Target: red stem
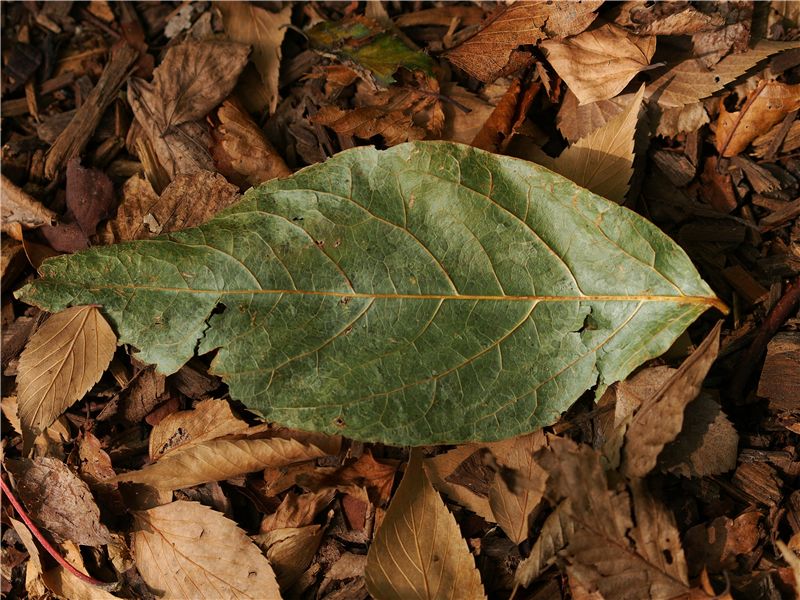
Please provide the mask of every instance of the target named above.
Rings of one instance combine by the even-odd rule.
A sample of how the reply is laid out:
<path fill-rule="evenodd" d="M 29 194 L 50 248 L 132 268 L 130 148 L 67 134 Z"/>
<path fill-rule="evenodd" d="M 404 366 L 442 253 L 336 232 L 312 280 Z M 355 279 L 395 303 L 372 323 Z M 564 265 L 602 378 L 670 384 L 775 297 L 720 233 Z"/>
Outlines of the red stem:
<path fill-rule="evenodd" d="M 92 585 L 97 586 L 108 587 L 107 583 L 93 578 L 80 571 L 61 556 L 57 549 L 53 547 L 30 518 L 22 505 L 13 493 L 1 476 L 0 479 L 0 487 L 7 497 L 22 520 L 48 553 L 64 568 L 76 577 L 85 582 Z"/>

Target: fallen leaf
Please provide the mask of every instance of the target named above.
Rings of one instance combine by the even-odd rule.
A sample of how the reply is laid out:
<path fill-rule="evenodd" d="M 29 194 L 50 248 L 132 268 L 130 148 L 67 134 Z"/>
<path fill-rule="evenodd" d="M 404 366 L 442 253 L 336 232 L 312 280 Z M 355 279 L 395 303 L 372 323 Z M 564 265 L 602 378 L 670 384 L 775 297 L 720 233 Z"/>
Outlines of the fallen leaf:
<path fill-rule="evenodd" d="M 625 110 L 611 119 L 604 125 L 570 146 L 547 166 L 583 187 L 588 189 L 601 196 L 619 203 L 624 202 L 633 172 L 634 148 L 634 138 L 644 91 L 643 85 Z"/>
<path fill-rule="evenodd" d="M 490 102 L 478 95 L 471 92 L 452 82 L 441 84 L 442 95 L 459 104 L 443 101 L 442 106 L 445 117 L 444 129 L 440 137 L 444 140 L 467 144 L 471 142 L 482 128 L 486 121 L 493 112 L 495 107 Z"/>
<path fill-rule="evenodd" d="M 677 437 L 683 427 L 685 407 L 697 397 L 704 379 L 719 351 L 720 321 L 693 353 L 667 381 L 661 384 L 650 394 L 638 394 L 643 401 L 640 409 L 636 412 L 626 433 L 621 471 L 629 477 L 643 477 L 655 467 L 658 457 L 665 445 Z M 630 384 L 636 389 L 636 376 Z"/>
<path fill-rule="evenodd" d="M 455 591 L 461 599 L 484 599 L 485 595 L 478 570 L 454 518 L 430 483 L 422 466 L 421 453 L 413 451 L 405 474 L 369 549 L 365 574 L 367 589 L 376 600 L 418 598 L 430 600 L 452 598 Z"/>
<path fill-rule="evenodd" d="M 179 175 L 166 187 L 161 195 L 157 195 L 148 181 L 136 174 L 124 183 L 122 192 L 123 200 L 111 225 L 111 230 L 115 239 L 121 241 L 150 238 L 163 233 L 167 233 L 206 222 L 220 211 L 236 202 L 240 197 L 238 189 L 227 181 L 222 175 L 208 171 L 200 171 L 192 173 Z M 202 202 L 196 201 L 200 197 L 204 198 Z"/>
<path fill-rule="evenodd" d="M 346 493 L 358 493 L 356 489 L 365 488 L 370 492 L 370 500 L 377 506 L 383 506 L 389 501 L 396 471 L 398 465 L 378 461 L 374 459 L 371 453 L 367 451 L 353 463 L 342 467 L 330 473 L 315 477 L 314 475 L 302 477 L 301 485 L 305 488 L 318 489 L 323 487 L 334 488 Z"/>
<path fill-rule="evenodd" d="M 610 99 L 620 93 L 637 73 L 648 67 L 656 46 L 656 36 L 638 36 L 610 23 L 603 25 L 562 41 L 548 40 L 541 43 L 547 54 L 547 59 L 581 104 Z"/>
<path fill-rule="evenodd" d="M 210 482 L 226 480 L 270 467 L 284 466 L 297 462 L 313 459 L 325 455 L 322 451 L 312 446 L 306 446 L 294 440 L 276 439 L 216 439 L 169 452 L 155 462 L 139 470 L 118 475 L 110 481 L 115 482 L 123 481 L 147 484 L 157 488 L 174 490 Z"/>
<path fill-rule="evenodd" d="M 694 103 L 715 93 L 763 60 L 776 53 L 798 47 L 797 42 L 779 42 L 762 40 L 746 52 L 739 54 L 731 54 L 723 59 L 712 68 L 707 67 L 700 59 L 688 59 L 672 67 L 646 87 L 645 98 L 650 102 L 657 102 L 662 108 L 679 107 Z"/>
<path fill-rule="evenodd" d="M 444 54 L 449 61 L 480 81 L 490 83 L 499 77 L 509 61 L 513 50 L 522 45 L 536 44 L 549 33 L 561 36 L 566 36 L 578 34 L 591 24 L 595 17 L 594 11 L 602 3 L 592 0 L 580 2 L 563 3 L 540 1 L 519 2 L 502 7 L 489 17 L 477 33 Z"/>
<path fill-rule="evenodd" d="M 388 111 L 380 107 L 373 106 L 344 110 L 332 105 L 322 107 L 312 118 L 312 122 L 327 126 L 340 133 L 364 139 L 368 139 L 379 135 L 383 137 L 389 147 L 406 141 L 423 139 L 425 135 L 424 129 L 414 126 L 411 116 L 400 110 Z"/>
<path fill-rule="evenodd" d="M 532 431 L 552 422 L 585 390 L 597 383 L 602 390 L 648 358 L 659 355 L 708 307 L 721 305 L 676 243 L 638 215 L 603 199 L 534 164 L 444 142 L 416 142 L 381 151 L 361 147 L 252 190 L 243 201 L 202 226 L 169 237 L 94 248 L 75 256 L 54 258 L 42 265 L 43 276 L 17 294 L 53 311 L 69 302 L 101 303 L 120 333 L 120 340 L 139 349 L 137 359 L 156 364 L 163 374 L 173 373 L 195 354 L 218 350 L 211 369 L 229 383 L 230 395 L 284 426 L 394 444 L 452 443 L 503 438 Z M 461 343 L 452 344 L 453 330 L 461 331 Z M 490 385 L 465 385 L 464 378 Z"/>
<path fill-rule="evenodd" d="M 211 152 L 216 166 L 224 177 L 242 189 L 246 189 L 277 177 L 284 177 L 292 174 L 283 159 L 266 138 L 263 132 L 243 109 L 228 98 L 214 113 L 220 124 L 211 131 L 214 142 Z"/>
<path fill-rule="evenodd" d="M 712 573 L 718 573 L 724 570 L 736 570 L 738 556 L 751 554 L 764 534 L 760 521 L 763 515 L 759 511 L 751 510 L 732 519 L 724 516 L 715 518 L 709 523 L 696 525 L 687 531 L 684 540 L 691 575 L 696 575 L 702 568 Z"/>
<path fill-rule="evenodd" d="M 541 87 L 541 83 L 529 83 L 522 87 L 520 79 L 515 79 L 498 102 L 494 110 L 471 142 L 472 146 L 489 151 L 502 153 L 507 147 L 512 138 L 525 121 L 528 112 Z"/>
<path fill-rule="evenodd" d="M 463 26 L 477 25 L 481 22 L 484 12 L 480 6 L 467 6 L 451 4 L 447 4 L 440 6 L 420 10 L 416 10 L 398 15 L 394 22 L 397 27 L 411 27 L 429 25 L 436 25 L 444 27 L 449 27 L 454 18 L 458 18 Z"/>
<path fill-rule="evenodd" d="M 783 120 L 786 115 L 800 108 L 800 84 L 790 85 L 775 81 L 762 80 L 756 89 L 751 91 L 740 111 L 729 112 L 725 106 L 724 101 L 720 99 L 720 113 L 717 121 L 715 135 L 716 147 L 722 158 L 735 156 L 745 150 L 749 144 L 759 136 L 767 132 L 770 128 Z"/>
<path fill-rule="evenodd" d="M 29 529 L 21 522 L 9 516 L 6 516 L 29 555 L 26 565 L 25 580 L 25 589 L 30 598 L 36 598 L 43 597 L 46 591 L 42 577 L 43 571 L 39 554 L 38 548 Z"/>
<path fill-rule="evenodd" d="M 100 512 L 87 485 L 82 481 L 60 460 L 48 457 L 6 460 L 6 468 L 14 476 L 17 492 L 34 521 L 55 536 L 59 541 L 70 540 L 78 544 L 90 546 L 98 546 L 108 543 L 110 539 L 109 531 L 100 521 Z"/>
<path fill-rule="evenodd" d="M 251 59 L 258 70 L 263 88 L 263 94 L 267 101 L 267 106 L 262 106 L 261 110 L 268 109 L 270 114 L 275 112 L 279 97 L 278 83 L 281 57 L 281 44 L 291 20 L 291 6 L 287 5 L 278 12 L 272 12 L 243 1 L 226 1 L 214 3 L 222 14 L 225 31 L 229 39 L 234 42 L 249 45 L 253 48 Z"/>
<path fill-rule="evenodd" d="M 116 336 L 96 306 L 75 306 L 53 315 L 31 336 L 19 360 L 17 383 L 18 410 L 26 445 L 69 407 L 84 396 L 100 378 L 113 357 L 117 343 Z"/>
<path fill-rule="evenodd" d="M 117 600 L 117 597 L 100 587 L 89 583 L 82 580 L 62 567 L 58 566 L 43 573 L 43 580 L 48 589 L 60 597 L 67 598 L 74 598 L 84 600 Z M 65 542 L 62 546 L 64 550 L 64 559 L 83 574 L 88 575 L 78 545 L 71 542 Z"/>
<path fill-rule="evenodd" d="M 514 582 L 526 588 L 545 570 L 554 563 L 559 554 L 567 545 L 580 523 L 572 517 L 570 499 L 565 499 L 553 509 L 542 524 L 535 541 L 528 556 L 520 562 L 514 575 Z"/>
<path fill-rule="evenodd" d="M 100 221 L 108 217 L 114 205 L 114 196 L 113 183 L 107 175 L 98 169 L 81 167 L 79 159 L 75 158 L 67 161 L 66 180 L 66 203 L 69 211 L 81 228 L 85 235 L 90 236 L 94 234 Z"/>
<path fill-rule="evenodd" d="M 154 70 L 152 84 L 133 77 L 128 84 L 128 98 L 137 121 L 141 127 L 159 164 L 170 179 L 181 173 L 191 173 L 200 170 L 213 171 L 213 164 L 208 151 L 210 140 L 205 124 L 199 121 L 228 96 L 247 60 L 249 47 L 229 42 L 197 42 L 189 41 L 170 48 L 159 66 Z"/>
<path fill-rule="evenodd" d="M 435 489 L 445 494 L 460 505 L 482 517 L 488 522 L 494 522 L 495 517 L 491 507 L 488 495 L 488 489 L 489 481 L 485 482 L 487 489 L 478 491 L 456 480 L 453 476 L 457 469 L 467 460 L 480 450 L 481 446 L 477 444 L 463 444 L 449 451 L 424 460 L 424 466 L 427 475 Z"/>
<path fill-rule="evenodd" d="M 4 175 L 0 174 L 0 194 L 2 194 L 2 231 L 9 234 L 12 224 L 19 223 L 25 228 L 34 228 L 49 225 L 56 219 L 55 213 L 18 187 Z"/>
<path fill-rule="evenodd" d="M 209 508 L 194 502 L 178 501 L 134 514 L 136 526 L 133 535 L 133 550 L 137 568 L 148 586 L 163 598 L 183 599 L 187 597 L 214 600 L 221 598 L 280 600 L 280 591 L 270 564 L 257 547 L 235 523 Z"/>
<path fill-rule="evenodd" d="M 331 503 L 336 494 L 335 490 L 326 489 L 319 491 L 297 495 L 291 492 L 286 495 L 277 509 L 272 513 L 263 518 L 260 527 L 261 533 L 266 534 L 283 529 L 304 527 L 312 524 L 318 513 Z"/>
<path fill-rule="evenodd" d="M 743 52 L 747 50 L 750 39 L 754 10 L 754 3 L 748 2 L 721 2 L 715 5 L 699 5 L 699 9 L 710 13 L 715 17 L 722 20 L 721 26 L 705 31 L 696 32 L 692 36 L 693 53 L 708 66 L 712 66 L 730 52 Z"/>
<path fill-rule="evenodd" d="M 657 122 L 656 135 L 668 137 L 674 137 L 681 133 L 697 131 L 704 125 L 711 122 L 703 102 L 694 102 L 678 107 L 661 109 L 656 102 L 647 105 Z"/>
<path fill-rule="evenodd" d="M 626 21 L 617 20 L 617 23 L 629 27 L 633 27 L 637 34 L 654 35 L 689 35 L 702 32 L 715 30 L 724 24 L 724 18 L 718 14 L 709 14 L 702 12 L 691 6 L 676 2 L 650 5 L 643 3 L 631 2 L 632 8 L 628 15 Z"/>
<path fill-rule="evenodd" d="M 556 124 L 560 132 L 570 143 L 574 143 L 578 140 L 587 136 L 604 125 L 612 118 L 625 111 L 635 96 L 634 94 L 623 94 L 611 99 L 583 104 L 579 104 L 576 95 L 569 89 L 564 96 L 556 118 Z"/>
<path fill-rule="evenodd" d="M 321 543 L 325 530 L 324 526 L 315 524 L 302 527 L 277 529 L 264 534 L 254 535 L 254 540 L 265 552 L 267 557 L 275 572 L 279 584 L 282 589 L 287 590 L 302 576 L 314 557 Z"/>
<path fill-rule="evenodd" d="M 715 209 L 724 214 L 733 212 L 738 206 L 737 197 L 730 172 L 724 166 L 727 161 L 721 161 L 713 155 L 706 158 L 700 178 L 702 185 L 700 192 L 702 198 Z"/>

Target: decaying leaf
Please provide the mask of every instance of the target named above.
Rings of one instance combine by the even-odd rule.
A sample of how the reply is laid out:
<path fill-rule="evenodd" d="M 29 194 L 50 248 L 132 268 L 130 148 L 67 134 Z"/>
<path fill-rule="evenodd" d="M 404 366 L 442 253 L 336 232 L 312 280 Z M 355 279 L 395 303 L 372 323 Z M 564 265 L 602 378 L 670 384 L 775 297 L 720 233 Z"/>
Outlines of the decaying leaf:
<path fill-rule="evenodd" d="M 272 568 L 257 547 L 235 523 L 209 508 L 195 502 L 177 501 L 162 506 L 135 513 L 136 528 L 133 534 L 133 549 L 137 568 L 149 587 L 163 598 L 183 599 L 190 598 L 216 600 L 220 598 L 280 600 L 281 596 Z"/>
<path fill-rule="evenodd" d="M 763 40 L 746 52 L 739 54 L 731 54 L 723 59 L 712 68 L 707 67 L 700 59 L 690 59 L 677 64 L 647 86 L 645 96 L 650 102 L 655 101 L 663 108 L 679 107 L 696 102 L 715 93 L 763 60 L 776 53 L 798 47 L 796 42 L 779 42 Z"/>
<path fill-rule="evenodd" d="M 55 213 L 18 187 L 5 176 L 0 174 L 0 194 L 2 194 L 2 228 L 4 232 L 8 232 L 13 223 L 18 223 L 27 228 L 33 228 L 51 224 L 56 218 Z"/>
<path fill-rule="evenodd" d="M 322 451 L 312 446 L 306 446 L 294 440 L 285 440 L 278 438 L 270 439 L 217 439 L 197 444 L 165 454 L 155 462 L 141 469 L 116 476 L 112 481 L 124 481 L 147 484 L 160 489 L 177 489 L 214 481 L 222 481 L 267 468 L 284 466 L 301 461 L 309 460 L 325 455 Z"/>
<path fill-rule="evenodd" d="M 326 489 L 315 492 L 297 495 L 291 492 L 286 495 L 277 509 L 272 513 L 263 518 L 260 527 L 260 531 L 265 534 L 284 529 L 304 527 L 312 524 L 318 513 L 330 504 L 336 495 L 335 490 Z"/>
<path fill-rule="evenodd" d="M 16 480 L 16 490 L 34 520 L 42 527 L 51 533 L 59 540 L 69 540 L 82 545 L 97 546 L 108 543 L 110 539 L 109 531 L 100 521 L 100 512 L 87 485 L 82 481 L 60 460 L 47 457 L 30 459 L 6 460 L 6 467 Z"/>
<path fill-rule="evenodd" d="M 560 553 L 566 546 L 580 524 L 572 517 L 570 499 L 565 499 L 555 507 L 542 524 L 535 542 L 531 549 L 529 556 L 520 562 L 515 573 L 515 581 L 523 586 L 527 586 L 545 570 L 554 563 Z"/>
<path fill-rule="evenodd" d="M 151 238 L 163 233 L 167 233 L 188 227 L 195 226 L 207 221 L 223 209 L 236 202 L 240 198 L 238 189 L 218 173 L 203 170 L 176 176 L 160 195 L 156 194 L 149 182 L 139 175 L 135 175 L 125 182 L 122 192 L 123 200 L 118 209 L 116 218 L 111 222 L 111 230 L 115 239 L 121 241 Z M 202 202 L 196 200 L 200 197 L 204 198 Z"/>
<path fill-rule="evenodd" d="M 489 151 L 502 153 L 506 148 L 514 135 L 524 122 L 533 101 L 541 88 L 541 83 L 528 83 L 522 85 L 521 79 L 514 79 L 498 102 L 494 110 L 469 145 Z"/>
<path fill-rule="evenodd" d="M 157 364 L 161 373 L 173 373 L 195 354 L 218 350 L 211 369 L 228 381 L 231 395 L 283 425 L 400 445 L 502 439 L 549 424 L 585 390 L 598 382 L 601 389 L 622 378 L 644 360 L 661 354 L 694 319 L 711 306 L 721 306 L 678 245 L 639 215 L 611 203 L 536 165 L 445 142 L 416 142 L 381 151 L 360 147 L 250 191 L 244 200 L 204 225 L 162 238 L 101 247 L 44 263 L 41 278 L 17 293 L 25 300 L 54 311 L 76 302 L 101 304 L 119 331 L 121 341 L 139 349 L 138 359 Z"/>
<path fill-rule="evenodd" d="M 624 202 L 633 172 L 634 148 L 634 137 L 644 90 L 643 85 L 625 110 L 609 120 L 606 124 L 571 145 L 547 166 L 583 187 L 601 196 L 620 203 Z"/>
<path fill-rule="evenodd" d="M 278 81 L 281 57 L 281 45 L 291 18 L 291 6 L 287 5 L 278 12 L 271 12 L 248 2 L 227 0 L 216 4 L 222 14 L 226 34 L 231 41 L 248 45 L 253 48 L 251 59 L 258 70 L 263 88 L 263 93 L 268 105 L 260 108 L 267 108 L 271 114 L 275 111 L 278 101 Z"/>
<path fill-rule="evenodd" d="M 419 140 L 425 137 L 424 129 L 414 126 L 411 116 L 400 110 L 387 111 L 383 108 L 373 106 L 357 108 L 350 110 L 343 110 L 335 106 L 329 105 L 321 108 L 319 112 L 312 118 L 313 122 L 331 127 L 334 131 L 363 139 L 367 139 L 379 135 L 383 137 L 387 145 L 392 146 L 410 140 Z"/>
<path fill-rule="evenodd" d="M 473 558 L 455 520 L 428 479 L 423 468 L 420 452 L 413 451 L 407 470 L 369 550 L 365 574 L 368 590 L 375 600 L 417 598 L 429 600 L 453 598 L 454 593 L 465 600 L 484 599 L 485 595 Z"/>
<path fill-rule="evenodd" d="M 254 537 L 257 544 L 265 550 L 268 559 L 274 570 L 281 588 L 285 590 L 291 587 L 304 572 L 313 559 L 322 540 L 325 529 L 322 525 L 313 524 L 303 527 L 293 527 L 274 530 Z"/>
<path fill-rule="evenodd" d="M 495 80 L 506 66 L 513 50 L 522 45 L 535 44 L 548 34 L 566 36 L 578 34 L 589 26 L 595 17 L 594 11 L 602 3 L 593 0 L 565 3 L 538 1 L 518 2 L 501 8 L 486 21 L 479 32 L 444 54 L 445 58 L 475 78 L 487 83 Z"/>
<path fill-rule="evenodd" d="M 751 142 L 781 121 L 790 113 L 800 108 L 800 84 L 792 85 L 779 82 L 762 80 L 756 89 L 751 91 L 740 111 L 729 112 L 721 100 L 720 105 L 720 112 L 715 131 L 716 147 L 722 157 L 734 157 L 744 150 Z"/>
<path fill-rule="evenodd" d="M 454 476 L 456 471 L 462 464 L 480 450 L 481 444 L 463 444 L 447 452 L 425 459 L 424 466 L 427 476 L 436 490 L 447 495 L 453 501 L 482 517 L 488 522 L 496 522 L 488 497 L 488 482 L 482 485 L 485 489 L 477 489 L 473 486 L 464 485 L 464 481 L 458 482 Z"/>
<path fill-rule="evenodd" d="M 665 445 L 676 438 L 683 426 L 685 407 L 699 394 L 702 383 L 719 350 L 720 321 L 693 353 L 669 379 L 658 387 L 653 393 L 639 396 L 643 398 L 642 406 L 634 416 L 626 433 L 621 471 L 630 477 L 643 477 L 655 467 L 658 457 Z"/>
<path fill-rule="evenodd" d="M 26 445 L 74 403 L 82 398 L 100 378 L 113 357 L 117 343 L 116 336 L 96 306 L 75 306 L 53 315 L 31 336 L 19 360 L 17 383 L 18 410 Z"/>
<path fill-rule="evenodd" d="M 581 104 L 610 99 L 620 93 L 636 74 L 648 67 L 656 46 L 656 36 L 637 36 L 613 24 L 608 23 L 562 41 L 546 40 L 541 45 L 546 50 L 548 60 Z"/>
<path fill-rule="evenodd" d="M 38 548 L 29 529 L 21 522 L 11 517 L 7 517 L 13 528 L 29 555 L 28 561 L 26 565 L 25 580 L 25 589 L 30 598 L 36 598 L 44 596 L 46 592 L 42 578 L 43 571 L 39 554 Z"/>

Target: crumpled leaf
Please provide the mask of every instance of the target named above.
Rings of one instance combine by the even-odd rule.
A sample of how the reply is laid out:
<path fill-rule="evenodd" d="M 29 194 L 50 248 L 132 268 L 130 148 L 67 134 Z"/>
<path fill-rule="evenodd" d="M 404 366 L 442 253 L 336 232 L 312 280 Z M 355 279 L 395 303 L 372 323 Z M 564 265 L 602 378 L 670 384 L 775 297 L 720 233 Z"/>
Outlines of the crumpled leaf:
<path fill-rule="evenodd" d="M 762 40 L 747 52 L 729 55 L 711 68 L 707 67 L 701 59 L 694 58 L 686 60 L 672 67 L 646 87 L 645 97 L 650 102 L 657 102 L 662 108 L 681 107 L 707 97 L 718 91 L 761 61 L 776 53 L 798 47 L 798 42 L 779 42 Z"/>
<path fill-rule="evenodd" d="M 116 349 L 117 341 L 115 334 L 96 306 L 75 306 L 53 315 L 30 337 L 19 361 L 17 381 L 18 410 L 26 446 L 68 408 L 86 394 L 100 378 L 110 362 Z"/>
<path fill-rule="evenodd" d="M 578 34 L 589 26 L 596 16 L 594 12 L 603 2 L 592 0 L 580 2 L 548 2 L 544 0 L 517 2 L 503 7 L 493 14 L 476 34 L 444 54 L 448 60 L 474 77 L 486 83 L 490 83 L 500 76 L 509 61 L 513 50 L 522 45 L 535 44 L 547 35 L 566 36 Z"/>
<path fill-rule="evenodd" d="M 278 84 L 281 56 L 281 45 L 291 18 L 291 5 L 287 5 L 278 12 L 271 12 L 253 5 L 249 2 L 227 0 L 216 4 L 222 14 L 225 31 L 231 41 L 252 46 L 253 50 L 251 58 L 258 71 L 263 89 L 263 94 L 268 104 L 260 109 L 268 108 L 270 113 L 274 113 L 279 99 Z"/>
<path fill-rule="evenodd" d="M 608 23 L 562 41 L 546 40 L 540 45 L 547 51 L 547 59 L 581 104 L 610 99 L 620 93 L 636 74 L 648 67 L 656 47 L 656 36 L 637 36 L 611 23 Z"/>
<path fill-rule="evenodd" d="M 285 590 L 289 589 L 296 580 L 301 577 L 311 562 L 319 547 L 326 529 L 321 525 L 314 524 L 303 527 L 282 528 L 254 536 L 256 543 L 265 550 L 268 559 L 274 570 L 280 586 Z"/>
<path fill-rule="evenodd" d="M 414 126 L 411 116 L 400 110 L 387 111 L 381 107 L 372 106 L 355 108 L 351 110 L 344 110 L 332 105 L 328 105 L 321 108 L 312 118 L 312 122 L 327 126 L 339 133 L 350 135 L 363 139 L 367 139 L 379 135 L 385 139 L 387 145 L 392 146 L 410 140 L 419 140 L 425 137 L 424 129 Z"/>
<path fill-rule="evenodd" d="M 682 429 L 686 405 L 697 397 L 704 379 L 719 351 L 720 321 L 693 353 L 667 381 L 660 385 L 652 394 L 642 395 L 643 403 L 634 416 L 626 432 L 621 471 L 629 477 L 643 477 L 655 467 L 658 457 L 665 445 L 675 439 Z"/>
<path fill-rule="evenodd" d="M 133 549 L 137 569 L 149 587 L 168 600 L 190 598 L 216 600 L 220 598 L 280 600 L 281 596 L 272 568 L 258 548 L 235 523 L 209 508 L 195 502 L 178 501 L 135 513 L 135 530 L 133 534 Z"/>
<path fill-rule="evenodd" d="M 154 71 L 152 84 L 135 78 L 128 82 L 128 96 L 133 112 L 160 164 L 171 180 L 177 174 L 203 170 L 214 171 L 213 163 L 209 154 L 210 138 L 202 119 L 230 93 L 247 61 L 249 46 L 228 42 L 207 41 L 201 42 L 190 41 L 169 48 L 161 64 Z"/>
<path fill-rule="evenodd" d="M 619 203 L 624 202 L 633 172 L 634 150 L 634 138 L 644 91 L 643 85 L 625 110 L 612 118 L 604 125 L 565 149 L 558 157 L 545 165 L 569 179 L 601 196 Z"/>
<path fill-rule="evenodd" d="M 8 460 L 5 465 L 16 481 L 16 490 L 35 522 L 55 536 L 60 541 L 69 540 L 81 545 L 98 546 L 110 542 L 109 530 L 100 522 L 100 511 L 87 485 L 81 480 L 61 461 L 50 457 L 40 457 L 32 459 L 22 459 Z"/>
<path fill-rule="evenodd" d="M 157 364 L 163 373 L 174 372 L 195 354 L 218 350 L 211 369 L 228 381 L 231 395 L 286 426 L 396 444 L 423 444 L 508 438 L 549 424 L 587 388 L 599 382 L 600 391 L 647 359 L 659 355 L 702 311 L 720 304 L 678 246 L 644 219 L 534 164 L 448 143 L 419 141 L 383 151 L 362 147 L 249 191 L 244 200 L 205 225 L 169 237 L 103 247 L 44 263 L 41 278 L 18 293 L 23 300 L 54 310 L 75 302 L 101 304 L 123 340 L 139 349 L 138 359 Z M 222 314 L 210 315 L 219 303 L 226 307 Z"/>
<path fill-rule="evenodd" d="M 0 192 L 2 196 L 2 223 L 3 232 L 8 232 L 13 225 L 17 223 L 26 228 L 33 228 L 51 224 L 56 218 L 55 213 L 18 187 L 4 175 L 0 174 Z"/>
<path fill-rule="evenodd" d="M 732 157 L 740 153 L 755 139 L 783 120 L 787 114 L 800 108 L 800 84 L 791 85 L 775 81 L 764 80 L 749 94 L 740 111 L 729 112 L 721 100 L 720 105 L 720 112 L 716 127 L 715 136 L 716 148 L 722 157 Z"/>
<path fill-rule="evenodd" d="M 406 472 L 369 549 L 365 574 L 368 592 L 377 600 L 415 598 L 428 600 L 452 598 L 454 593 L 465 600 L 484 599 L 485 595 L 473 558 L 456 522 L 439 495 L 433 488 L 422 466 L 421 453 L 413 451 Z"/>

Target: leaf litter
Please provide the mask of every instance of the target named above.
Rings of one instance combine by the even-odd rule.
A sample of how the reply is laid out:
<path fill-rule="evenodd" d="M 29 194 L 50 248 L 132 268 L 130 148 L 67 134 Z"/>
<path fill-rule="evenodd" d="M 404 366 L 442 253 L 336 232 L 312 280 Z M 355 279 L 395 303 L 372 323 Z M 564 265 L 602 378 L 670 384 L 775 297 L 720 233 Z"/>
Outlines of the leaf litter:
<path fill-rule="evenodd" d="M 465 597 L 513 598 L 789 598 L 797 594 L 800 548 L 798 361 L 799 251 L 797 84 L 798 13 L 787 3 L 520 2 L 495 6 L 427 3 L 185 3 L 8 5 L 2 30 L 12 51 L 3 80 L 3 484 L 18 508 L 6 510 L 1 592 L 31 597 L 322 598 Z M 620 366 L 568 408 L 554 410 L 545 429 L 517 425 L 523 415 L 501 415 L 495 440 L 480 434 L 415 450 L 357 439 L 352 414 L 332 415 L 325 433 L 307 416 L 291 420 L 239 403 L 236 386 L 213 375 L 212 353 L 178 361 L 175 346 L 163 352 L 168 374 L 138 360 L 164 329 L 184 336 L 193 328 L 178 295 L 151 317 L 129 325 L 138 332 L 133 345 L 105 300 L 46 315 L 9 294 L 48 272 L 50 256 L 169 235 L 231 214 L 248 188 L 264 183 L 288 195 L 301 170 L 357 146 L 391 148 L 411 140 L 457 142 L 542 165 L 650 220 L 677 244 L 730 312 L 724 321 L 709 312 L 643 360 Z M 204 340 L 218 334 L 207 323 L 261 324 L 252 303 L 226 301 L 199 325 Z M 316 235 L 312 214 L 290 204 L 294 226 L 312 232 L 310 252 L 343 257 L 343 236 Z M 594 306 L 560 334 L 590 339 L 608 325 Z M 497 401 L 496 372 L 458 381 L 485 404 Z M 319 334 L 300 321 L 274 352 L 290 358 L 298 341 Z M 498 356 L 503 365 L 545 364 L 525 347 Z M 570 231 L 572 245 L 599 231 L 614 238 L 603 217 L 588 230 Z M 256 368 L 265 348 L 248 341 L 239 357 Z M 377 237 L 353 253 L 353 265 L 369 265 Z M 477 239 L 488 248 L 504 236 L 500 223 L 482 219 L 496 228 Z M 95 284 L 124 275 L 110 265 L 92 274 Z M 467 404 L 447 415 L 452 424 L 469 421 Z M 203 230 L 202 246 L 219 235 L 223 220 Z M 426 202 L 416 191 L 406 205 L 412 217 Z M 240 227 L 230 238 L 231 248 L 252 243 Z M 463 282 L 476 286 L 481 272 L 474 260 Z M 509 262 L 510 281 L 519 282 L 526 270 Z M 354 310 L 360 298 L 343 297 L 339 310 Z M 371 328 L 364 349 L 385 335 Z M 446 212 L 425 217 L 432 224 L 453 217 Z M 563 345 L 554 344 L 547 357 L 566 356 Z M 441 441 L 416 432 L 404 441 Z M 554 325 L 538 325 L 539 345 Z M 329 176 L 317 195 L 342 182 Z M 382 378 L 403 365 L 385 361 Z M 390 167 L 369 188 L 397 173 Z M 308 393 L 296 407 L 320 400 Z M 451 246 L 468 253 L 472 241 Z M 452 340 L 469 330 L 454 326 Z M 317 266 L 302 272 L 320 278 Z"/>

